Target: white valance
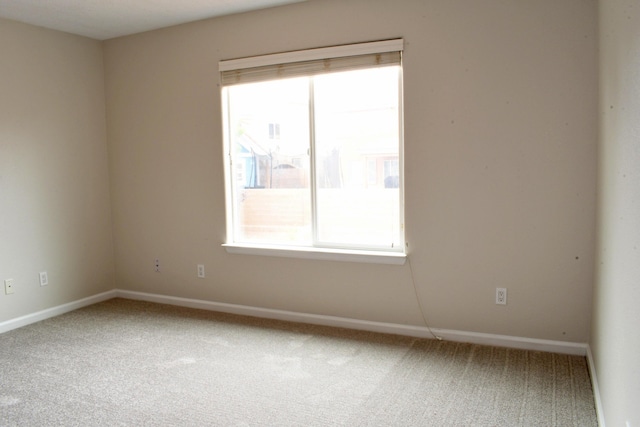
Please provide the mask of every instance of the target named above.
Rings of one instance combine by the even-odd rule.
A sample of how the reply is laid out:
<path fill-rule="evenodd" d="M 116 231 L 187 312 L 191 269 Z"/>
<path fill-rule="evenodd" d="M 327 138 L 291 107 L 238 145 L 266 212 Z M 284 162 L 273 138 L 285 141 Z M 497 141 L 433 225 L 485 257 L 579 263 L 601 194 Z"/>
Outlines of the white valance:
<path fill-rule="evenodd" d="M 285 78 L 307 76 L 326 73 L 389 65 L 399 65 L 401 61 L 401 53 L 403 49 L 403 39 L 389 40 L 288 52 L 237 59 L 219 61 L 219 70 L 221 74 L 221 82 L 223 86 Z"/>

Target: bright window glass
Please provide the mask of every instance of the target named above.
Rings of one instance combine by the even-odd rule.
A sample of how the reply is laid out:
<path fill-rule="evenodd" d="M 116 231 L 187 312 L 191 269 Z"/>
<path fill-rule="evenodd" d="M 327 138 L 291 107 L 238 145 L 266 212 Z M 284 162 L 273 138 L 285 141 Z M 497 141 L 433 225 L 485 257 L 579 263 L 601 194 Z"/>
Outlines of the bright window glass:
<path fill-rule="evenodd" d="M 273 79 L 261 79 L 256 82 L 226 85 L 222 90 L 225 115 L 225 139 L 229 162 L 227 182 L 229 224 L 228 243 L 390 251 L 403 251 L 401 65 L 385 64 L 380 66 L 359 67 L 355 70 L 321 73 L 300 77 Z"/>

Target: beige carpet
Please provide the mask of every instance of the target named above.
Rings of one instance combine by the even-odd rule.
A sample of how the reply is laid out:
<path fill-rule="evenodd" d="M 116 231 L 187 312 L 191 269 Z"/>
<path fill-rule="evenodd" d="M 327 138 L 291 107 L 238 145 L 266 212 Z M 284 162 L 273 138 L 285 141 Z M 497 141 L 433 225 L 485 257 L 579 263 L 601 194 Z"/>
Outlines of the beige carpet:
<path fill-rule="evenodd" d="M 594 402 L 585 358 L 581 357 L 435 341 L 242 317 L 120 299 L 115 299 L 0 335 L 0 426 L 581 426 L 597 426 Z"/>

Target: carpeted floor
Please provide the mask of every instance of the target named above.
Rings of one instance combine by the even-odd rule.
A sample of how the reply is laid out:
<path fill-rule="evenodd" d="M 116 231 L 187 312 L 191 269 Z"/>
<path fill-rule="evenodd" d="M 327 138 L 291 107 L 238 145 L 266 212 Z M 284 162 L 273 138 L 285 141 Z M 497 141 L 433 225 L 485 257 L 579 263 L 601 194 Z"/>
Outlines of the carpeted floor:
<path fill-rule="evenodd" d="M 115 299 L 0 335 L 0 426 L 470 426 L 597 426 L 594 402 L 585 357 L 453 343 L 251 318 L 121 299 Z"/>

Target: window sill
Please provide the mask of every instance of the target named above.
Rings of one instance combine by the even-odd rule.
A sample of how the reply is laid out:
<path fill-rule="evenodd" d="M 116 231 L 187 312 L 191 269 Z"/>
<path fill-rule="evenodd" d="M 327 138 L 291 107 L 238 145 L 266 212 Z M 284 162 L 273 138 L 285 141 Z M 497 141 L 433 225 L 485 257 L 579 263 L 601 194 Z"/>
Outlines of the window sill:
<path fill-rule="evenodd" d="M 404 265 L 406 260 L 406 254 L 399 252 L 369 251 L 320 248 L 290 247 L 282 246 L 260 245 L 238 244 L 222 244 L 227 253 L 234 254 L 253 255 L 283 257 L 334 261 L 368 263 L 396 265 Z"/>

